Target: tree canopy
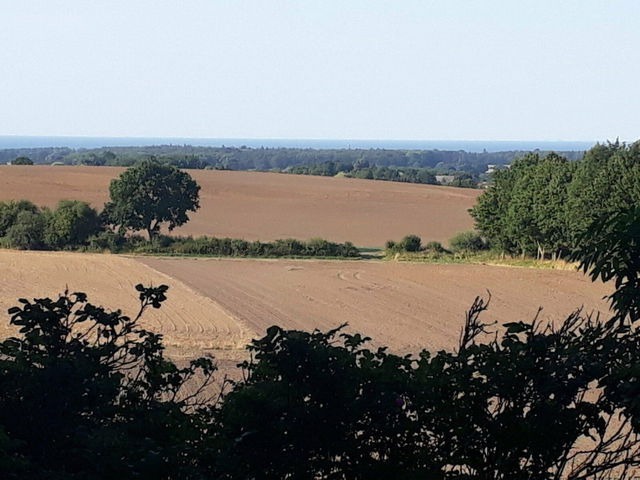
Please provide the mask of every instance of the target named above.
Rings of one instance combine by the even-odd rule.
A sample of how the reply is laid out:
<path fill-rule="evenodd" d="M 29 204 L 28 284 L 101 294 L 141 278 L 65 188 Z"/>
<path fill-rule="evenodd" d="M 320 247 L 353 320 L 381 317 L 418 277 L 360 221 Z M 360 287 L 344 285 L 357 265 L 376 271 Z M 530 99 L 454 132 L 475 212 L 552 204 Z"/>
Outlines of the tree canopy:
<path fill-rule="evenodd" d="M 504 252 L 557 257 L 568 257 L 584 239 L 584 234 L 596 220 L 640 202 L 640 141 L 628 146 L 617 142 L 604 145 L 597 145 L 585 154 L 582 160 L 573 163 L 555 153 L 544 156 L 529 154 L 514 162 L 509 169 L 500 170 L 494 173 L 494 183 L 479 197 L 477 205 L 471 211 L 478 229 L 489 241 L 493 247 Z"/>
<path fill-rule="evenodd" d="M 181 171 L 174 167 L 151 161 L 146 161 L 124 171 L 119 178 L 112 180 L 110 187 L 110 201 L 105 205 L 104 214 L 108 222 L 123 230 L 146 231 L 150 240 L 159 234 L 162 224 L 166 223 L 169 231 L 189 221 L 188 212 L 195 212 L 199 207 L 199 194 L 200 188 L 188 173 Z"/>
<path fill-rule="evenodd" d="M 15 158 L 11 163 L 13 165 L 33 165 L 34 163 L 30 158 L 22 156 Z"/>

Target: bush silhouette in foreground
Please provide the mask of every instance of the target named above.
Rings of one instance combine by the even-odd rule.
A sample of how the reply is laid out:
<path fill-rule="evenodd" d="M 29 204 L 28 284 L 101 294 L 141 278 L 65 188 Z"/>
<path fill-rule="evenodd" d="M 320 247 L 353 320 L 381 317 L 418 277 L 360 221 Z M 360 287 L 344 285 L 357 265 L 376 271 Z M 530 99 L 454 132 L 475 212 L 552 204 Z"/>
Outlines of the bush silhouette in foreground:
<path fill-rule="evenodd" d="M 640 337 L 626 328 L 610 327 L 577 311 L 555 329 L 518 321 L 507 325 L 504 335 L 490 342 L 480 341 L 489 326 L 479 320 L 487 304 L 478 298 L 470 310 L 457 352 L 422 353 L 416 358 L 398 356 L 381 349 L 366 349 L 366 338 L 336 331 L 307 333 L 271 327 L 265 338 L 252 342 L 253 360 L 243 365 L 249 376 L 226 396 L 220 410 L 218 433 L 223 446 L 217 459 L 230 470 L 224 478 L 415 478 L 434 479 L 590 478 L 620 465 L 637 465 L 640 460 L 636 400 L 637 381 L 626 371 L 640 367 L 637 351 Z M 579 453 L 574 450 L 579 438 L 592 442 Z"/>
<path fill-rule="evenodd" d="M 159 308 L 164 299 L 167 287 L 147 288 L 138 285 L 141 311 L 133 318 L 89 304 L 83 293 L 65 294 L 55 301 L 50 299 L 20 300 L 22 306 L 10 308 L 11 323 L 20 328 L 20 337 L 7 339 L 0 344 L 0 466 L 4 470 L 2 478 L 186 478 L 192 473 L 193 449 L 203 430 L 199 423 L 203 417 L 198 413 L 200 389 L 183 394 L 183 388 L 189 379 L 198 374 L 202 387 L 210 384 L 215 367 L 210 359 L 200 359 L 181 369 L 164 358 L 161 337 L 141 328 L 138 324 L 141 315 L 148 307 Z"/>

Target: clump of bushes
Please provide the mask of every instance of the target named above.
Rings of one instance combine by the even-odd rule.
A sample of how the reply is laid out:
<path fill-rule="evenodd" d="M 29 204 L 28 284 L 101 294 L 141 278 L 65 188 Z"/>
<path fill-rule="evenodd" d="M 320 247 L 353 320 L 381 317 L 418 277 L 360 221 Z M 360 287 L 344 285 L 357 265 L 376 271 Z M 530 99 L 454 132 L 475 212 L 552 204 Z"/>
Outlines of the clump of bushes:
<path fill-rule="evenodd" d="M 457 234 L 452 237 L 449 242 L 451 249 L 454 253 L 473 253 L 484 250 L 488 250 L 489 246 L 485 240 L 478 232 L 472 231 L 465 231 Z"/>
<path fill-rule="evenodd" d="M 44 234 L 44 243 L 54 249 L 61 249 L 86 245 L 89 238 L 98 233 L 102 227 L 97 211 L 91 207 L 88 203 L 79 201 L 61 200 L 54 211 L 51 212 Z"/>
<path fill-rule="evenodd" d="M 33 165 L 34 163 L 30 158 L 22 156 L 20 156 L 11 162 L 11 165 Z"/>
<path fill-rule="evenodd" d="M 474 253 L 488 249 L 489 245 L 481 235 L 474 231 L 467 231 L 456 234 L 449 242 L 450 249 L 445 248 L 439 241 L 430 241 L 423 245 L 420 237 L 416 235 L 408 235 L 398 242 L 390 240 L 386 242 L 385 249 L 386 256 L 395 256 L 399 254 L 412 253 L 420 253 L 420 257 L 438 259 L 444 256 L 454 254 L 459 254 Z"/>
<path fill-rule="evenodd" d="M 424 245 L 424 250 L 427 251 L 440 254 L 444 253 L 448 253 L 448 250 L 443 247 L 443 246 L 440 242 L 436 241 L 431 241 Z"/>
<path fill-rule="evenodd" d="M 305 242 L 295 239 L 282 239 L 271 242 L 249 241 L 240 239 L 220 238 L 206 236 L 198 237 L 178 237 L 160 236 L 152 242 L 145 242 L 131 248 L 131 251 L 138 253 L 148 253 L 171 254 L 252 257 L 281 257 L 285 256 L 294 257 L 342 257 L 355 258 L 361 256 L 359 251 L 351 242 L 335 243 L 319 238 L 315 238 Z"/>
<path fill-rule="evenodd" d="M 7 246 L 19 249 L 41 249 L 46 247 L 43 241 L 43 235 L 47 226 L 46 213 L 42 212 L 35 213 L 27 210 L 23 210 L 16 215 L 14 223 L 7 230 L 3 241 Z"/>
<path fill-rule="evenodd" d="M 392 254 L 404 252 L 417 252 L 422 249 L 421 240 L 419 236 L 411 234 L 406 236 L 401 240 L 397 242 L 391 240 L 387 241 L 385 247 L 387 254 Z"/>
<path fill-rule="evenodd" d="M 0 202 L 0 244 L 5 247 L 20 249 L 34 249 L 55 250 L 77 248 L 87 245 L 90 237 L 99 233 L 102 228 L 97 211 L 86 202 L 65 200 L 60 201 L 56 209 L 40 208 L 31 202 L 24 200 Z"/>
<path fill-rule="evenodd" d="M 394 255 L 400 253 L 409 253 L 422 252 L 434 255 L 438 255 L 450 253 L 440 242 L 434 241 L 430 241 L 423 245 L 420 237 L 412 234 L 413 235 L 408 235 L 398 242 L 395 242 L 391 240 L 387 241 L 385 248 L 387 255 Z"/>

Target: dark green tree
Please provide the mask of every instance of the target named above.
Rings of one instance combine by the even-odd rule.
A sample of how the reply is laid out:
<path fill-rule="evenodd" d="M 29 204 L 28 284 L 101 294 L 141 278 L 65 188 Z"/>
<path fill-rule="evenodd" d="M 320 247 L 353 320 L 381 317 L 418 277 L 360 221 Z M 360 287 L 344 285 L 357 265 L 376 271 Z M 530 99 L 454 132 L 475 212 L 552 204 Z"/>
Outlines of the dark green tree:
<path fill-rule="evenodd" d="M 100 226 L 100 220 L 97 211 L 90 206 L 87 202 L 66 200 L 62 200 L 58 204 L 57 208 L 51 212 L 44 234 L 44 242 L 53 249 L 71 246 L 76 246 L 85 244 L 88 238 L 98 233 Z"/>
<path fill-rule="evenodd" d="M 22 156 L 20 156 L 11 162 L 12 165 L 33 165 L 34 163 L 30 158 Z"/>
<path fill-rule="evenodd" d="M 503 252 L 511 252 L 517 249 L 517 244 L 509 228 L 508 213 L 514 192 L 514 186 L 520 173 L 517 161 L 510 169 L 497 170 L 493 175 L 493 184 L 479 196 L 476 205 L 470 210 L 470 214 L 474 218 L 477 230 L 489 240 L 492 246 Z"/>
<path fill-rule="evenodd" d="M 569 196 L 568 202 L 571 214 L 569 218 L 572 230 L 576 236 L 583 234 L 595 220 L 611 210 L 608 206 L 612 188 L 617 184 L 617 179 L 611 185 L 611 175 L 604 174 L 604 171 L 613 160 L 616 155 L 626 147 L 619 142 L 600 144 L 595 146 L 586 153 L 582 160 L 578 162 L 573 180 L 568 188 Z"/>
<path fill-rule="evenodd" d="M 16 221 L 18 214 L 24 211 L 35 214 L 39 213 L 39 208 L 33 203 L 27 200 L 21 200 L 15 201 L 13 200 L 8 202 L 0 202 L 0 237 L 4 237 L 9 229 Z"/>
<path fill-rule="evenodd" d="M 110 187 L 110 201 L 105 205 L 104 214 L 108 222 L 121 230 L 146 231 L 151 241 L 157 236 L 163 223 L 167 224 L 169 231 L 189 221 L 188 212 L 196 211 L 199 207 L 199 192 L 200 188 L 190 175 L 171 166 L 158 163 L 154 161 L 145 161 L 128 169 L 117 179 L 112 180 Z"/>
<path fill-rule="evenodd" d="M 4 238 L 9 247 L 20 249 L 45 249 L 46 247 L 43 239 L 48 220 L 50 213 L 48 210 L 33 212 L 27 210 L 23 210 L 18 213 L 13 224 L 7 230 Z"/>

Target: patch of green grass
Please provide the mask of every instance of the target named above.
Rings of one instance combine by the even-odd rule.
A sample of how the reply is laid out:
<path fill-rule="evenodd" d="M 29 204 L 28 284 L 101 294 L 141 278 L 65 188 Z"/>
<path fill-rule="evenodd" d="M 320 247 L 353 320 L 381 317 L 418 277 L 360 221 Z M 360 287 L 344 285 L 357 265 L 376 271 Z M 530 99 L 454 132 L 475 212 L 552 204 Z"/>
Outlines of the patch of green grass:
<path fill-rule="evenodd" d="M 390 261 L 444 264 L 478 264 L 507 266 L 528 268 L 568 270 L 575 270 L 577 265 L 561 260 L 554 261 L 550 260 L 540 260 L 530 257 L 516 257 L 504 256 L 498 253 L 489 251 L 474 253 L 438 253 L 421 251 L 423 252 L 403 252 L 385 256 L 385 260 Z"/>

